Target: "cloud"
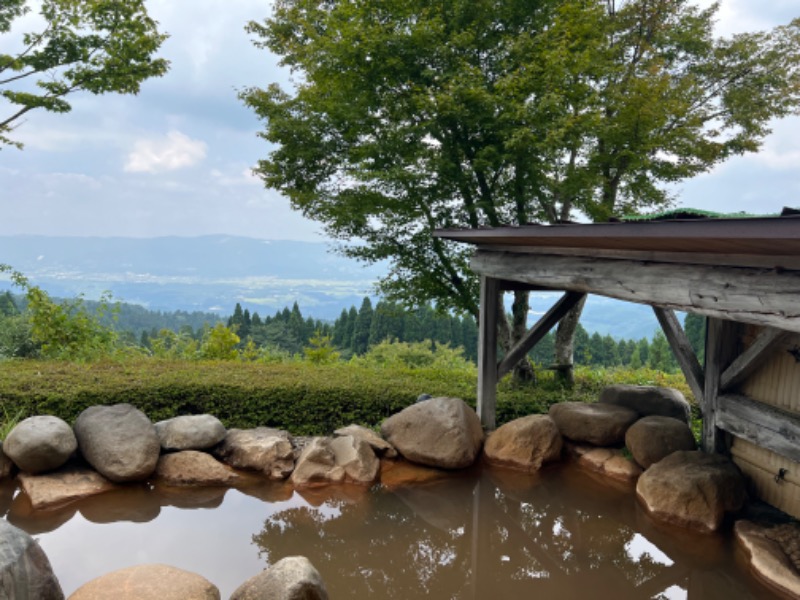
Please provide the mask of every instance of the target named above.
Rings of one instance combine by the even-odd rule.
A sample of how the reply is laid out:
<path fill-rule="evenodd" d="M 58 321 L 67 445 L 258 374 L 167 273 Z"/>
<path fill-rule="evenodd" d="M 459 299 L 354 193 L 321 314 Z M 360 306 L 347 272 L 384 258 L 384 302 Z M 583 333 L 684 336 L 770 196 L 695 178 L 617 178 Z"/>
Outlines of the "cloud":
<path fill-rule="evenodd" d="M 166 137 L 154 139 L 145 139 L 136 141 L 124 167 L 125 172 L 134 172 L 157 173 L 167 171 L 172 171 L 192 166 L 206 157 L 207 147 L 206 143 L 200 140 L 194 140 L 181 132 L 173 130 L 168 133 Z"/>

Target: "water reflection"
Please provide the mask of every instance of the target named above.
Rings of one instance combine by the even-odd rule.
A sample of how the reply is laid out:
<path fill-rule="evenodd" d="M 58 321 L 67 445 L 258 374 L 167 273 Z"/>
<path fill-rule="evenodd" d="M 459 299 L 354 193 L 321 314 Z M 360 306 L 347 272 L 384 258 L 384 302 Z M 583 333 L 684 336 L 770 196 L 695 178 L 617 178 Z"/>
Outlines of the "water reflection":
<path fill-rule="evenodd" d="M 556 469 L 535 477 L 497 470 L 372 494 L 360 502 L 328 499 L 325 512 L 308 506 L 287 508 L 270 516 L 253 539 L 267 564 L 289 553 L 307 555 L 323 575 L 332 597 L 427 598 L 491 599 L 532 597 L 577 598 L 589 595 L 594 598 L 743 598 L 772 597 L 732 565 L 729 541 L 722 536 L 683 536 L 676 538 L 652 525 L 639 509 L 630 490 L 610 490 L 582 474 L 569 469 Z"/>
<path fill-rule="evenodd" d="M 613 489 L 570 467 L 559 466 L 534 475 L 491 469 L 462 472 L 446 478 L 397 487 L 335 486 L 297 493 L 288 484 L 270 482 L 237 490 L 222 488 L 183 489 L 160 486 L 133 486 L 77 502 L 55 511 L 33 511 L 26 497 L 7 484 L 0 485 L 0 510 L 9 521 L 38 536 L 67 594 L 88 580 L 112 570 L 144 562 L 163 562 L 202 574 L 218 586 L 225 598 L 242 582 L 285 555 L 306 555 L 320 571 L 332 598 L 439 599 L 492 600 L 529 597 L 619 599 L 659 598 L 722 599 L 774 597 L 735 562 L 730 540 L 725 535 L 697 535 L 659 528 L 639 508 L 631 489 Z M 80 540 L 81 551 L 76 553 L 75 540 Z"/>

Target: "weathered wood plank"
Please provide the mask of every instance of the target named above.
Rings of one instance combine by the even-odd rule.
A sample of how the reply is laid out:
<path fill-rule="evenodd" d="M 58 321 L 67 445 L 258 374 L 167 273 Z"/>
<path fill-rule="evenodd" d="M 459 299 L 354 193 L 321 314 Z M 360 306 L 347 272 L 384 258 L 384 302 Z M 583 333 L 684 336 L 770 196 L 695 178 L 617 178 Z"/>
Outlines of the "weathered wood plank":
<path fill-rule="evenodd" d="M 717 411 L 717 425 L 726 431 L 761 447 L 768 449 L 796 462 L 800 462 L 800 416 L 753 400 L 742 395 L 728 394 L 719 397 L 719 405 Z"/>
<path fill-rule="evenodd" d="M 720 388 L 723 392 L 729 390 L 745 380 L 767 360 L 776 346 L 784 342 L 792 334 L 787 331 L 769 327 L 764 329 L 746 351 L 733 361 L 721 376 Z"/>
<path fill-rule="evenodd" d="M 471 261 L 471 268 L 480 275 L 517 281 L 557 289 L 597 294 L 618 299 L 678 310 L 697 312 L 706 316 L 762 325 L 800 332 L 800 304 L 796 300 L 800 295 L 800 272 L 774 269 L 662 263 L 613 259 L 529 254 L 478 250 Z"/>
<path fill-rule="evenodd" d="M 498 335 L 497 330 L 498 316 L 500 309 L 500 285 L 497 279 L 489 277 L 481 277 L 480 300 L 480 311 L 478 339 L 478 373 L 477 412 L 485 429 L 492 431 L 495 427 L 496 405 L 496 390 L 498 378 L 497 359 L 497 349 Z"/>
<path fill-rule="evenodd" d="M 705 376 L 702 368 L 680 323 L 675 315 L 674 311 L 654 306 L 653 309 L 693 394 L 697 402 L 702 404 L 704 396 L 704 380 Z"/>
<path fill-rule="evenodd" d="M 730 362 L 730 358 L 735 352 L 735 323 L 715 318 L 708 319 L 705 355 L 705 374 L 703 402 L 701 406 L 703 417 L 702 446 L 704 451 L 710 453 L 727 453 L 727 445 L 718 422 L 719 400 L 719 387 L 721 374 Z"/>
<path fill-rule="evenodd" d="M 497 376 L 499 380 L 511 370 L 561 319 L 586 295 L 578 292 L 566 292 L 556 304 L 547 311 L 516 345 L 508 352 L 499 366 Z"/>

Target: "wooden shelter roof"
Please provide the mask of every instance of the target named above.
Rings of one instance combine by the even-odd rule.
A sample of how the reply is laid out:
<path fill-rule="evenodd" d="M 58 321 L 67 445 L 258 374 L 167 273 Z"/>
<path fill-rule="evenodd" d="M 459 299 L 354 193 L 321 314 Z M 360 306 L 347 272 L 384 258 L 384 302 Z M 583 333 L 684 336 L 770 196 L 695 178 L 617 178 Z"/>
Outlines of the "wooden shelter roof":
<path fill-rule="evenodd" d="M 794 268 L 800 268 L 800 215 L 768 217 L 709 219 L 683 219 L 648 221 L 632 221 L 592 224 L 535 225 L 474 229 L 443 229 L 434 233 L 437 237 L 503 251 L 521 251 L 554 254 L 579 254 L 595 256 L 636 255 L 639 259 L 657 254 L 662 258 L 671 256 L 677 261 L 709 263 Z"/>

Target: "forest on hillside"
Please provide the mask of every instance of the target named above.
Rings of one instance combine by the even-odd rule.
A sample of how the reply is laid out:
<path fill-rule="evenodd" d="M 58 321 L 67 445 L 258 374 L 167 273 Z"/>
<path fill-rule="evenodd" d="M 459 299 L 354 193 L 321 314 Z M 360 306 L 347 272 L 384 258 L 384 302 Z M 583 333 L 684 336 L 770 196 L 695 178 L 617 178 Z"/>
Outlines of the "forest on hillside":
<path fill-rule="evenodd" d="M 45 343 L 37 337 L 36 312 L 39 316 L 39 330 L 64 328 L 72 322 L 74 337 L 80 328 L 74 324 L 79 321 L 85 329 L 95 327 L 94 333 L 85 335 L 86 340 L 103 338 L 103 329 L 113 330 L 116 344 L 150 355 L 175 358 L 205 357 L 210 352 L 216 357 L 257 359 L 266 356 L 297 356 L 321 348 L 343 359 L 362 355 L 383 342 L 426 343 L 434 353 L 439 348 L 459 349 L 466 360 L 477 362 L 478 331 L 474 319 L 436 310 L 431 304 L 410 310 L 382 298 L 373 304 L 371 297 L 364 297 L 359 307 L 344 308 L 333 323 L 304 316 L 298 303 L 264 317 L 237 304 L 226 321 L 211 313 L 177 311 L 171 312 L 151 311 L 139 306 L 108 301 L 54 300 L 40 298 L 38 307 L 32 306 L 29 295 L 21 296 L 7 293 L 0 295 L 0 357 L 35 357 L 41 355 Z M 583 366 L 608 368 L 617 367 L 648 367 L 665 372 L 675 372 L 679 369 L 664 335 L 659 331 L 651 338 L 623 339 L 588 331 L 579 324 L 575 340 L 575 364 Z M 532 362 L 541 368 L 548 368 L 553 363 L 554 335 L 551 331 L 528 353 Z M 702 360 L 704 338 L 704 318 L 688 313 L 683 324 L 690 341 Z M 51 323 L 42 324 L 42 315 L 49 313 Z"/>

